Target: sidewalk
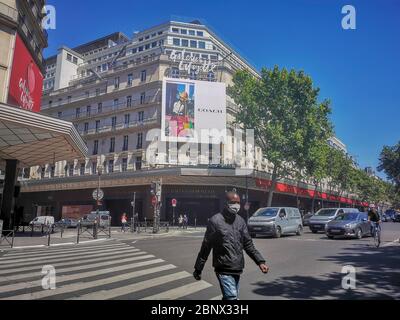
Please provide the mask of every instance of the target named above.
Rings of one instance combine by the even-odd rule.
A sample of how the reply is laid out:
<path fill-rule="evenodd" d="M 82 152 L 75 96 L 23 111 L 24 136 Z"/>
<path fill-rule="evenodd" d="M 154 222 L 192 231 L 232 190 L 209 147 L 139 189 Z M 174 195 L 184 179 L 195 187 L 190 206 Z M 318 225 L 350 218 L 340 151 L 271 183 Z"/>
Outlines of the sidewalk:
<path fill-rule="evenodd" d="M 152 234 L 152 228 L 147 228 L 147 231 L 131 233 L 129 229 L 125 233 L 121 231 L 121 227 L 113 227 L 111 230 L 111 239 L 104 233 L 99 233 L 97 240 L 87 233 L 80 235 L 79 243 L 84 243 L 110 240 L 134 240 L 153 239 L 158 238 L 179 236 L 196 233 L 205 233 L 205 227 L 182 229 L 175 227 L 170 227 L 169 232 L 162 230 L 157 234 Z M 31 238 L 29 231 L 24 234 L 20 232 L 14 239 L 14 249 L 18 249 L 40 247 L 48 247 L 48 237 L 38 232 Z M 73 245 L 77 243 L 77 229 L 68 229 L 63 234 L 62 239 L 60 231 L 50 235 L 50 246 Z M 0 252 L 6 250 L 10 250 L 11 246 L 4 240 L 0 245 Z"/>

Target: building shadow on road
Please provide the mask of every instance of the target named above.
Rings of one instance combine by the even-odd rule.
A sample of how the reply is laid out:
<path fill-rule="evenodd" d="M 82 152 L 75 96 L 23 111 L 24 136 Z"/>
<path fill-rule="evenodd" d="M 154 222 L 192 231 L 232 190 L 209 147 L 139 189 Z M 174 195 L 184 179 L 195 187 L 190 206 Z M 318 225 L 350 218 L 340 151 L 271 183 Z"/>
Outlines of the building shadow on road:
<path fill-rule="evenodd" d="M 283 299 L 342 299 L 346 300 L 363 299 L 400 299 L 400 245 L 376 248 L 369 242 L 345 248 L 338 255 L 323 257 L 314 263 L 325 262 L 331 262 L 337 266 L 337 272 L 316 276 L 294 276 L 282 277 L 272 282 L 264 282 L 254 283 L 255 286 L 254 293 L 262 296 L 266 299 L 280 297 Z M 343 266 L 353 266 L 356 270 L 356 289 L 352 290 L 350 289 L 346 290 L 342 288 L 342 280 L 345 275 L 341 273 Z"/>

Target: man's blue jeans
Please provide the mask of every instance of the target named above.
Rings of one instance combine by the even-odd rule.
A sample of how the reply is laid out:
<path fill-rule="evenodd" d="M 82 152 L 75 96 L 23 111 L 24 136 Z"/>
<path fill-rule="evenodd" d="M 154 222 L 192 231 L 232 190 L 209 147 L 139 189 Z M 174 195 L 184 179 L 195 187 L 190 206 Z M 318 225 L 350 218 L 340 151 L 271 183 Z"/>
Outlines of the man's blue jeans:
<path fill-rule="evenodd" d="M 238 275 L 229 275 L 217 274 L 217 278 L 218 278 L 223 296 L 223 300 L 238 300 L 239 298 L 239 288 L 240 276 Z"/>

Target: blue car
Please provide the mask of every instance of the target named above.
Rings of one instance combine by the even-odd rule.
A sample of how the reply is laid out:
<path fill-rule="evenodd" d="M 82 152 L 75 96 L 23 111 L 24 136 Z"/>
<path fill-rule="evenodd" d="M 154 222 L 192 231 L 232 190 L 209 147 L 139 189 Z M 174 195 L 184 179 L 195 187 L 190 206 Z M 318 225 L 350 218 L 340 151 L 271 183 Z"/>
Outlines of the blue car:
<path fill-rule="evenodd" d="M 384 214 L 382 216 L 382 221 L 387 222 L 395 222 L 396 220 L 396 211 L 392 209 L 388 209 L 390 210 L 386 210 Z"/>

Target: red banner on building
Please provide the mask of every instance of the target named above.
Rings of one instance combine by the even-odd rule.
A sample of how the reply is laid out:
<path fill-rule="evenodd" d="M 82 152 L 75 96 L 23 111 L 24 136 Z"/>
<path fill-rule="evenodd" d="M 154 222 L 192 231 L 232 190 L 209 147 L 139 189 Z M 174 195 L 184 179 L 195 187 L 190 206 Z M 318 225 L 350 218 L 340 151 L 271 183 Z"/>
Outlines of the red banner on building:
<path fill-rule="evenodd" d="M 33 59 L 29 51 L 18 34 L 16 36 L 14 55 L 9 88 L 8 103 L 34 112 L 40 112 L 43 81 L 43 75 Z"/>

